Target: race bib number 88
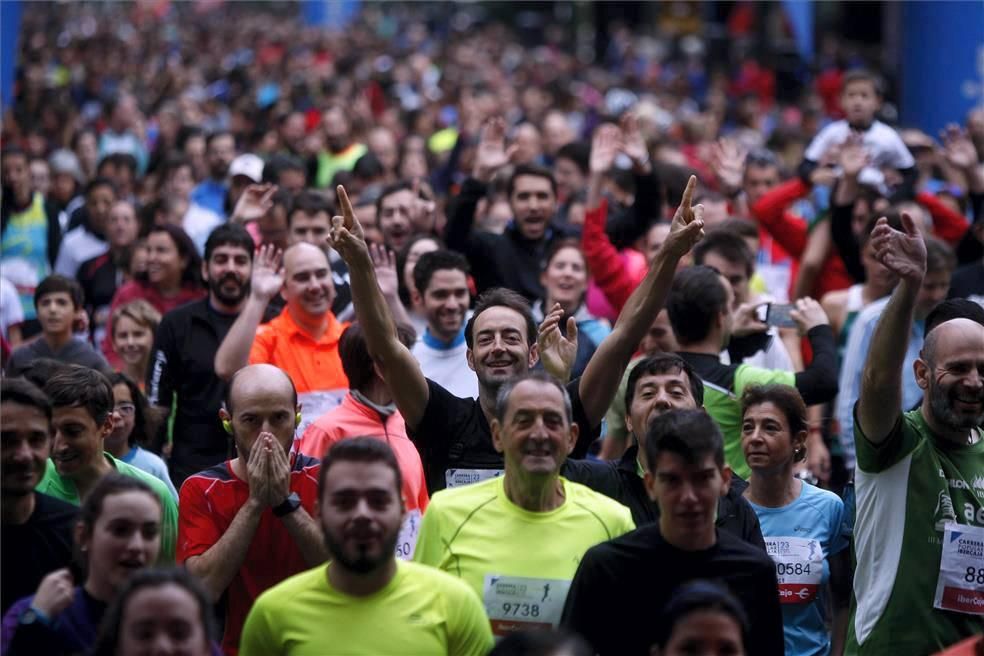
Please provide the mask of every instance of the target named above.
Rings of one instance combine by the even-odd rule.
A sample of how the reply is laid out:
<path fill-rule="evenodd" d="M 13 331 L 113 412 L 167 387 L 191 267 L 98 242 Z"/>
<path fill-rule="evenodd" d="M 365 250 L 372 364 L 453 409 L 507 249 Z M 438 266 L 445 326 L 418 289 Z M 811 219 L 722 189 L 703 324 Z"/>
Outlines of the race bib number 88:
<path fill-rule="evenodd" d="M 984 528 L 950 523 L 945 527 L 939 577 L 933 606 L 938 609 L 977 615 L 984 615 Z"/>
<path fill-rule="evenodd" d="M 767 552 L 775 563 L 779 597 L 782 604 L 795 604 L 810 603 L 816 598 L 823 576 L 823 551 L 819 541 L 815 539 L 792 537 L 765 537 Z"/>

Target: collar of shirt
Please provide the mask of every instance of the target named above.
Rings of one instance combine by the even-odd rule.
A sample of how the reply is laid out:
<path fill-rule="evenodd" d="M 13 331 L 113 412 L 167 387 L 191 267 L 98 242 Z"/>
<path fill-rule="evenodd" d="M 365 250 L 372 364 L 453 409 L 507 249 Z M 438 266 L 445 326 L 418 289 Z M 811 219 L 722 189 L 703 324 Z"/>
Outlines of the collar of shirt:
<path fill-rule="evenodd" d="M 465 340 L 465 327 L 463 324 L 458 334 L 449 342 L 444 342 L 432 334 L 429 327 L 425 331 L 422 337 L 422 341 L 429 347 L 436 350 L 450 350 L 460 346 Z"/>
<path fill-rule="evenodd" d="M 277 322 L 285 335 L 292 338 L 296 335 L 302 336 L 305 340 L 319 344 L 328 345 L 336 343 L 340 340 L 341 334 L 348 325 L 339 322 L 331 311 L 327 311 L 327 324 L 323 333 L 320 339 L 315 340 L 309 333 L 296 323 L 291 315 L 288 307 L 285 307 L 279 316 L 270 323 Z"/>

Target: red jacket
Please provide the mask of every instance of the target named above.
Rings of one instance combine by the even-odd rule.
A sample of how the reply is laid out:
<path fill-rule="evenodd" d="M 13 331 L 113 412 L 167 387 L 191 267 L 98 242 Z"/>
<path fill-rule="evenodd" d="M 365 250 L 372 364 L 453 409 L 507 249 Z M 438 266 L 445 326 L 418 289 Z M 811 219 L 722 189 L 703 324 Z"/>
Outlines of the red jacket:
<path fill-rule="evenodd" d="M 603 198 L 597 208 L 587 210 L 582 231 L 582 248 L 594 282 L 602 291 L 617 313 L 621 311 L 630 296 L 646 275 L 647 268 L 643 267 L 633 270 L 629 267 L 625 256 L 616 249 L 605 232 L 605 226 L 607 218 L 607 200 Z"/>

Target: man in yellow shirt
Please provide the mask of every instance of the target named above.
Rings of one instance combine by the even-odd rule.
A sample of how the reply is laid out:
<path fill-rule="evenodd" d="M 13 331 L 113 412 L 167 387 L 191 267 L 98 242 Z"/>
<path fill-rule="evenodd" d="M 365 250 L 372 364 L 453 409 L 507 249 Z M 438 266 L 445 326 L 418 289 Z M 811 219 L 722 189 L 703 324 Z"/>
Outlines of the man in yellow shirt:
<path fill-rule="evenodd" d="M 371 437 L 358 437 L 336 443 L 322 461 L 319 477 L 320 512 L 326 545 L 335 560 L 292 577 L 259 596 L 244 625 L 239 656 L 321 656 L 328 654 L 383 656 L 390 654 L 427 654 L 455 656 L 484 656 L 492 648 L 493 638 L 479 599 L 465 584 L 442 572 L 415 563 L 395 560 L 394 550 L 405 512 L 402 501 L 400 469 L 395 456 L 387 444 Z"/>
<path fill-rule="evenodd" d="M 414 557 L 417 562 L 437 567 L 457 576 L 481 595 L 495 635 L 501 636 L 517 630 L 548 629 L 558 625 L 571 580 L 584 553 L 592 546 L 619 536 L 634 529 L 629 509 L 603 495 L 559 477 L 560 469 L 578 439 L 578 427 L 572 418 L 571 401 L 564 386 L 544 373 L 533 372 L 504 383 L 497 397 L 492 429 L 494 447 L 504 455 L 504 476 L 436 493 L 425 513 Z"/>

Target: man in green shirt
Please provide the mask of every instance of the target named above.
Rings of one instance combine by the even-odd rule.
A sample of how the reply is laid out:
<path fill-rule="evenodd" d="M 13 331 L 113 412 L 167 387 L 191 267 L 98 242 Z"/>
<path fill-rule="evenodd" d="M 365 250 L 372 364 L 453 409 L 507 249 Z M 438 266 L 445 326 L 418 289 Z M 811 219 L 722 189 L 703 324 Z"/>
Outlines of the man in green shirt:
<path fill-rule="evenodd" d="M 815 300 L 807 298 L 798 300 L 790 314 L 802 334 L 809 339 L 813 354 L 812 363 L 803 371 L 795 373 L 779 369 L 765 369 L 741 363 L 724 364 L 719 356 L 732 336 L 761 324 L 732 309 L 734 305 L 734 293 L 728 280 L 713 268 L 706 266 L 692 266 L 676 272 L 667 303 L 667 310 L 683 359 L 687 361 L 704 383 L 704 408 L 719 426 L 724 437 L 725 458 L 735 473 L 746 480 L 751 473 L 741 449 L 741 416 L 739 399 L 747 385 L 782 384 L 796 387 L 808 406 L 833 400 L 837 392 L 837 364 L 836 345 L 826 314 Z"/>
<path fill-rule="evenodd" d="M 984 556 L 984 443 L 981 426 L 984 421 L 984 326 L 963 317 L 941 323 L 929 332 L 912 370 L 925 395 L 919 409 L 903 413 L 902 384 L 903 364 L 918 295 L 926 269 L 926 246 L 910 215 L 902 213 L 904 232 L 892 229 L 882 217 L 870 237 L 878 260 L 900 278 L 875 330 L 862 375 L 860 395 L 854 410 L 855 442 L 857 452 L 855 550 L 857 564 L 846 654 L 929 654 L 980 632 L 984 610 Z"/>
<path fill-rule="evenodd" d="M 571 402 L 564 386 L 544 373 L 529 373 L 504 384 L 498 394 L 492 428 L 494 446 L 504 454 L 505 468 L 503 476 L 435 493 L 424 516 L 413 560 L 436 567 L 461 578 L 482 597 L 495 634 L 502 636 L 514 631 L 556 627 L 577 565 L 587 549 L 634 529 L 629 509 L 606 496 L 560 477 L 561 467 L 577 441 L 578 429 L 572 418 Z"/>
<path fill-rule="evenodd" d="M 43 390 L 52 404 L 54 441 L 50 459 L 47 461 L 45 475 L 35 490 L 78 505 L 99 480 L 113 471 L 142 480 L 150 486 L 160 498 L 163 510 L 162 539 L 160 557 L 161 562 L 173 562 L 177 531 L 177 506 L 167 487 L 157 478 L 114 458 L 103 450 L 103 440 L 114 428 L 114 399 L 112 387 L 105 375 L 95 370 L 77 365 L 68 365 L 47 379 Z"/>
<path fill-rule="evenodd" d="M 336 443 L 321 462 L 319 477 L 319 513 L 326 546 L 332 555 L 332 561 L 294 576 L 261 594 L 247 616 L 239 648 L 240 656 L 347 654 L 353 656 L 388 654 L 423 654 L 439 656 L 485 656 L 494 644 L 488 621 L 474 592 L 458 579 L 437 569 L 395 559 L 395 548 L 405 513 L 401 492 L 401 472 L 395 456 L 387 443 L 375 437 L 356 437 Z"/>

